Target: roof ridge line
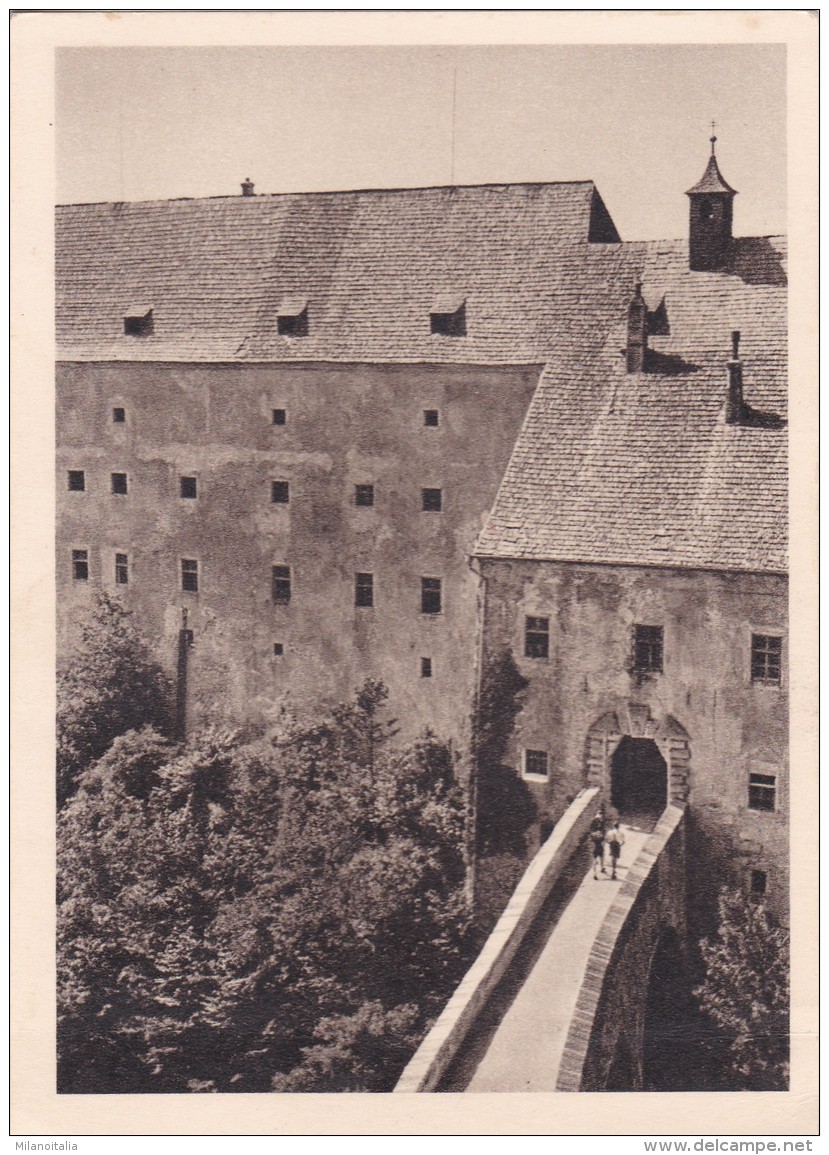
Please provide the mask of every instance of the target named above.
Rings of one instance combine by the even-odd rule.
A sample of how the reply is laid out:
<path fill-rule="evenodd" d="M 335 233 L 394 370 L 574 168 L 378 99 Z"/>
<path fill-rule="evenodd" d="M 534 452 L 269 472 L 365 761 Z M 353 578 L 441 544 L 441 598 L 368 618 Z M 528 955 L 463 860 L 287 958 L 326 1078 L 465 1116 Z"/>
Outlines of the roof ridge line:
<path fill-rule="evenodd" d="M 366 193 L 382 193 L 506 188 L 547 187 L 571 185 L 596 185 L 593 179 L 546 181 L 497 181 L 469 184 L 445 184 L 412 186 L 368 187 L 320 190 L 301 190 L 265 193 L 258 193 L 248 198 L 239 193 L 215 194 L 201 197 L 189 196 L 135 200 L 109 200 L 90 202 L 59 202 L 54 207 L 59 208 L 110 205 L 128 205 L 166 204 L 187 202 L 225 200 L 252 202 L 281 197 L 333 196 Z"/>

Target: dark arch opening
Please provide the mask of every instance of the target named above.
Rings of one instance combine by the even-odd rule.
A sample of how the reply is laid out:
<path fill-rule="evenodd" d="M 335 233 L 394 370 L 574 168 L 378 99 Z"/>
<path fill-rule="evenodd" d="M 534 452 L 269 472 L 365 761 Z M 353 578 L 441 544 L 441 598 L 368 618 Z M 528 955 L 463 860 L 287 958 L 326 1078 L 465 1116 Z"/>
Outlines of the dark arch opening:
<path fill-rule="evenodd" d="M 643 1089 L 647 1091 L 672 1091 L 689 1089 L 688 1059 L 695 1032 L 695 1026 L 682 953 L 676 929 L 669 927 L 662 933 L 651 964 L 646 997 L 643 1042 Z"/>
<path fill-rule="evenodd" d="M 625 1092 L 635 1090 L 635 1065 L 630 1047 L 624 1035 L 620 1035 L 617 1041 L 612 1062 L 606 1080 L 605 1090 L 612 1092 Z"/>
<path fill-rule="evenodd" d="M 619 743 L 611 762 L 611 803 L 623 820 L 632 825 L 651 829 L 666 807 L 668 800 L 668 767 L 656 744 L 652 739 L 625 737 Z"/>

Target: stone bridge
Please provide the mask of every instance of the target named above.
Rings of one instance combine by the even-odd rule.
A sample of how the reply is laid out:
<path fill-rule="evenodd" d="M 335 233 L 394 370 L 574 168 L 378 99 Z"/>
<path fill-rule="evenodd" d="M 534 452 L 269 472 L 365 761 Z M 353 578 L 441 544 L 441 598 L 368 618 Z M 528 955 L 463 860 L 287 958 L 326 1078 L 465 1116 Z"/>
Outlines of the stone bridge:
<path fill-rule="evenodd" d="M 593 877 L 586 835 L 597 805 L 599 790 L 591 787 L 577 797 L 533 860 L 480 954 L 400 1078 L 395 1092 L 620 1091 L 670 1089 L 677 1057 L 675 1008 L 682 991 L 686 949 L 684 808 L 669 803 L 652 831 L 622 824 L 626 838 L 617 881 Z"/>

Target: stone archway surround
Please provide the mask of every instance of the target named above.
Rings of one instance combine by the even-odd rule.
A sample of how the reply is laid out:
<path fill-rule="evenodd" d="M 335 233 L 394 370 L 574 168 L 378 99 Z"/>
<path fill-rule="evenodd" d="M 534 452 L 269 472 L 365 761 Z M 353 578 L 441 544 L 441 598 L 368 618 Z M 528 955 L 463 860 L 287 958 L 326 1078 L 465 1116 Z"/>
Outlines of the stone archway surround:
<path fill-rule="evenodd" d="M 589 730 L 586 745 L 586 786 L 599 788 L 605 796 L 609 793 L 611 760 L 623 737 L 653 739 L 668 766 L 668 802 L 681 807 L 687 802 L 689 790 L 690 756 L 690 738 L 682 726 L 670 714 L 660 721 L 653 718 L 647 706 L 629 703 L 621 710 L 604 714 Z"/>

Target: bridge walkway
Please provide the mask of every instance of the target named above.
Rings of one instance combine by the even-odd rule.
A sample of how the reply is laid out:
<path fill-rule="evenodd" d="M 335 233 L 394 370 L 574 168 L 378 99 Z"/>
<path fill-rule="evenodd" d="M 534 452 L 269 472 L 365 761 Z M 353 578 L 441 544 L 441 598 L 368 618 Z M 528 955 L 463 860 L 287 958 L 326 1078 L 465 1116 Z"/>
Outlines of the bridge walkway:
<path fill-rule="evenodd" d="M 621 824 L 626 838 L 615 883 L 607 874 L 594 881 L 591 865 L 575 893 L 561 914 L 526 979 L 504 1015 L 471 1079 L 464 1088 L 468 1092 L 509 1092 L 554 1091 L 560 1063 L 593 943 L 628 871 L 649 838 L 653 824 L 638 822 L 634 825 Z"/>

